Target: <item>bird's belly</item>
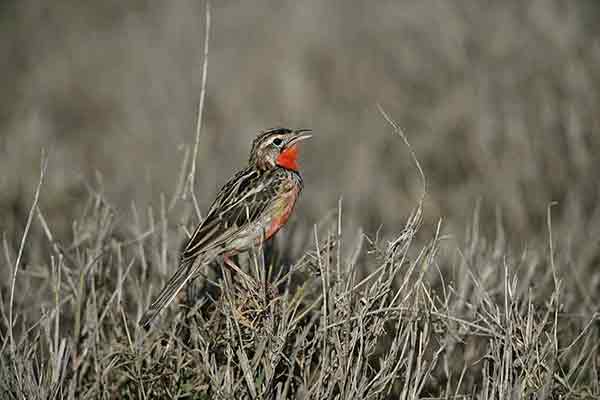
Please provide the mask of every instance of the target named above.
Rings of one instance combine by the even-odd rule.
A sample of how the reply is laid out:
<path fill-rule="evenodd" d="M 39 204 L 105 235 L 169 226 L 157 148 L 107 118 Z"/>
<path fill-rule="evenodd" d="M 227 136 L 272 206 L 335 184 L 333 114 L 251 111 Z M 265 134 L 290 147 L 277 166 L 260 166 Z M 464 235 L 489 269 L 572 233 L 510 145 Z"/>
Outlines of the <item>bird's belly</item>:
<path fill-rule="evenodd" d="M 248 250 L 254 246 L 258 242 L 264 231 L 260 226 L 260 224 L 253 224 L 237 234 L 235 238 L 230 241 L 227 246 L 227 254 L 235 254 L 239 252 L 243 252 Z"/>
<path fill-rule="evenodd" d="M 228 249 L 227 253 L 234 254 L 246 251 L 255 246 L 260 246 L 264 240 L 266 240 L 273 236 L 281 227 L 289 217 L 291 210 L 285 215 L 285 211 L 280 215 L 265 215 L 261 220 L 239 232 L 229 243 L 227 247 Z"/>
<path fill-rule="evenodd" d="M 279 231 L 279 230 L 287 221 L 292 212 L 300 190 L 298 187 L 296 187 L 280 200 L 281 203 L 276 207 L 270 220 L 268 226 L 265 231 L 265 240 L 269 239 Z"/>

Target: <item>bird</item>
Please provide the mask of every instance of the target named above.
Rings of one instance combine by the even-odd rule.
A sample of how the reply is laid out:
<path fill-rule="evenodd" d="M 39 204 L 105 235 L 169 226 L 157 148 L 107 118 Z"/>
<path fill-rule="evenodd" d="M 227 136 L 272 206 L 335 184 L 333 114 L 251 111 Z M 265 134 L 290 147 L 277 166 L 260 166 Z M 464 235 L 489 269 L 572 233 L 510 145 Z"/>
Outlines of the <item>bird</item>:
<path fill-rule="evenodd" d="M 140 326 L 147 329 L 163 309 L 172 302 L 179 292 L 199 271 L 203 266 L 221 257 L 229 264 L 231 256 L 248 251 L 274 236 L 287 221 L 291 214 L 303 188 L 303 182 L 298 166 L 299 142 L 312 137 L 312 129 L 301 129 L 275 128 L 259 132 L 253 141 L 247 166 L 232 176 L 218 192 L 205 217 L 190 237 L 180 256 L 179 267 L 171 277 L 143 315 L 139 322 Z"/>

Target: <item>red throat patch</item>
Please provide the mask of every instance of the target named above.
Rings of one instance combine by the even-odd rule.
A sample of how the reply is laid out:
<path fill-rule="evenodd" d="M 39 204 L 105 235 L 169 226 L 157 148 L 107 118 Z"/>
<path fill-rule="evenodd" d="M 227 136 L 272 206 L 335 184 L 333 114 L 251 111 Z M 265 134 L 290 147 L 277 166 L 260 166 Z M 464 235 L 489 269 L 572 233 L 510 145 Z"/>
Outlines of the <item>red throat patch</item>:
<path fill-rule="evenodd" d="M 292 145 L 291 147 L 285 149 L 281 152 L 277 158 L 276 163 L 280 166 L 284 168 L 292 170 L 297 171 L 299 167 L 297 163 L 298 153 L 298 149 L 296 145 Z"/>

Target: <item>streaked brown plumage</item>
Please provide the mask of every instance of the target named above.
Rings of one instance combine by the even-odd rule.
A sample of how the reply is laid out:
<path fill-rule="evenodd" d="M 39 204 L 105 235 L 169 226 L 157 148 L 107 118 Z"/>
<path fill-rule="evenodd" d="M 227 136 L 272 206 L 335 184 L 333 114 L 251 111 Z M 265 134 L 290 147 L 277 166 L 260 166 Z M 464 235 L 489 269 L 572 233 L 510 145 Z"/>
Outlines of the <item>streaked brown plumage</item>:
<path fill-rule="evenodd" d="M 311 137 L 310 130 L 294 130 L 278 128 L 261 132 L 253 142 L 248 166 L 233 176 L 218 193 L 205 218 L 192 235 L 184 249 L 179 267 L 142 317 L 139 324 L 144 327 L 148 326 L 197 272 L 200 268 L 220 255 L 226 257 L 248 250 L 273 236 L 286 222 L 302 189 L 303 183 L 296 164 L 298 142 Z"/>

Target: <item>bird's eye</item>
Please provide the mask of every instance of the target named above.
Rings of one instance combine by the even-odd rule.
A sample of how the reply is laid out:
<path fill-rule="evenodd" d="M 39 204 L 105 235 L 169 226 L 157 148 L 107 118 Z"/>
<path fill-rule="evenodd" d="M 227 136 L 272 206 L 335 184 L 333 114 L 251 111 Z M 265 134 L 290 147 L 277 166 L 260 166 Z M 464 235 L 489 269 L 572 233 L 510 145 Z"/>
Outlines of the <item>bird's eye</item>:
<path fill-rule="evenodd" d="M 280 138 L 276 138 L 271 142 L 276 146 L 280 146 L 283 142 L 284 141 Z"/>

